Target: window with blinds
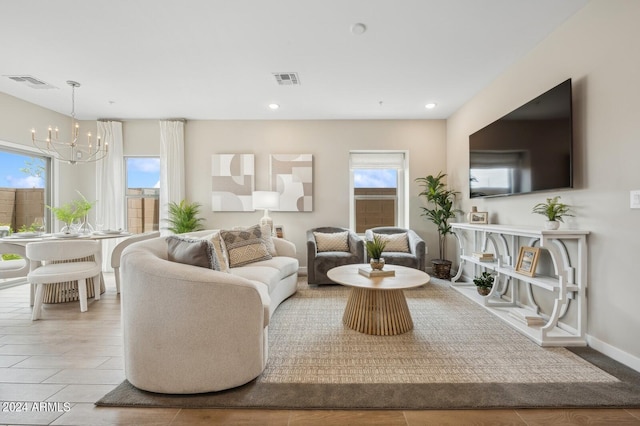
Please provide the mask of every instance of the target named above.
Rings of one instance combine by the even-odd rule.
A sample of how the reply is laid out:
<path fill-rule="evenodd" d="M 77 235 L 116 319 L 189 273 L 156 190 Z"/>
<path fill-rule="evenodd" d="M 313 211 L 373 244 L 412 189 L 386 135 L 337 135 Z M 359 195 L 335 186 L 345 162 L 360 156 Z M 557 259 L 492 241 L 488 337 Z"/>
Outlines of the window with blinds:
<path fill-rule="evenodd" d="M 350 220 L 351 228 L 361 234 L 370 228 L 382 226 L 397 226 L 404 227 L 406 222 L 405 215 L 407 210 L 405 203 L 408 198 L 405 192 L 406 184 L 405 180 L 408 175 L 406 168 L 406 153 L 397 151 L 359 151 L 350 153 L 350 186 L 351 190 L 350 211 Z"/>

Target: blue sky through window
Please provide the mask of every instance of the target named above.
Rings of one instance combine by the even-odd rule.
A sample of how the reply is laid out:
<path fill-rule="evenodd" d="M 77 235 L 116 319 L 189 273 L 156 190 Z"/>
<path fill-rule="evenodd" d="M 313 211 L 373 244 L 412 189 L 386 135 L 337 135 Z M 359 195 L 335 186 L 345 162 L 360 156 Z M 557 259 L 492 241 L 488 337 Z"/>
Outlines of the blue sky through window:
<path fill-rule="evenodd" d="M 36 157 L 8 152 L 0 151 L 0 187 L 13 188 L 44 188 L 44 177 L 33 176 L 21 170 L 27 167 L 31 163 L 32 169 L 39 164 L 44 165 L 43 161 Z M 160 162 L 159 158 L 140 158 L 127 158 L 127 186 L 131 188 L 158 188 L 160 175 Z"/>
<path fill-rule="evenodd" d="M 44 166 L 43 160 L 31 156 L 2 151 L 0 151 L 0 187 L 11 188 L 44 188 L 44 177 L 34 176 L 20 169 L 29 167 L 33 170 L 39 166 Z M 31 166 L 27 165 L 31 162 Z"/>
<path fill-rule="evenodd" d="M 354 169 L 354 188 L 397 188 L 397 170 L 393 169 Z"/>
<path fill-rule="evenodd" d="M 127 188 L 159 188 L 160 184 L 160 159 L 157 157 L 129 157 L 127 160 Z"/>

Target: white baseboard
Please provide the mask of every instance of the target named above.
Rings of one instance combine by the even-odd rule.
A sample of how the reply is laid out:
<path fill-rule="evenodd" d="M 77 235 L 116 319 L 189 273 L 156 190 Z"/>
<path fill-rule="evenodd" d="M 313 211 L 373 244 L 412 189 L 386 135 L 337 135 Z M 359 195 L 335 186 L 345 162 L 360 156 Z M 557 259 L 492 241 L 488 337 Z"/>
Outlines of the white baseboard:
<path fill-rule="evenodd" d="M 298 271 L 298 275 L 301 276 L 306 276 L 308 275 L 307 271 L 307 267 L 299 267 Z"/>
<path fill-rule="evenodd" d="M 627 366 L 639 372 L 640 372 L 640 358 L 619 349 L 592 336 L 587 335 L 587 342 L 590 347 Z"/>

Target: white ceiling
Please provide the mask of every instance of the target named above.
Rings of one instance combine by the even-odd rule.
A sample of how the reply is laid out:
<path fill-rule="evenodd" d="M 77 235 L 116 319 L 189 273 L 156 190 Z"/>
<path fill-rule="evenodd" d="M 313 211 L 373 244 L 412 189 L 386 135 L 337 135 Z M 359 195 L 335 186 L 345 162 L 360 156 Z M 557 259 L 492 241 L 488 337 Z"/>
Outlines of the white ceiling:
<path fill-rule="evenodd" d="M 180 118 L 193 119 L 405 119 L 446 118 L 581 8 L 588 0 L 139 0 L 88 1 L 84 0 L 0 0 L 0 91 L 67 115 L 71 112 L 71 89 L 65 82 L 72 79 L 83 84 L 76 91 L 76 114 L 79 119 L 113 118 L 122 119 Z M 6 75 L 30 75 L 58 88 L 48 90 L 34 89 L 8 79 Z M 294 87 L 277 85 L 273 72 L 298 72 L 302 85 Z M 363 35 L 352 35 L 350 27 L 359 21 L 368 27 Z M 423 105 L 435 101 L 439 106 L 429 111 Z M 279 111 L 268 110 L 268 103 L 280 104 Z"/>

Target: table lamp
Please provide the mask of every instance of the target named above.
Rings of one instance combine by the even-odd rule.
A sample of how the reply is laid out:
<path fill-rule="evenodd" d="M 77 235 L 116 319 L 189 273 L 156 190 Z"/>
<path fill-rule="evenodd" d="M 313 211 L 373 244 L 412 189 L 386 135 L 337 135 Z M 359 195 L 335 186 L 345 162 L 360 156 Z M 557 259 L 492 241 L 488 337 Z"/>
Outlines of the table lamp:
<path fill-rule="evenodd" d="M 253 205 L 253 209 L 264 209 L 264 214 L 260 221 L 260 226 L 269 224 L 272 235 L 274 230 L 272 219 L 268 215 L 269 210 L 278 209 L 279 207 L 279 198 L 280 194 L 276 191 L 255 191 L 252 193 Z"/>

